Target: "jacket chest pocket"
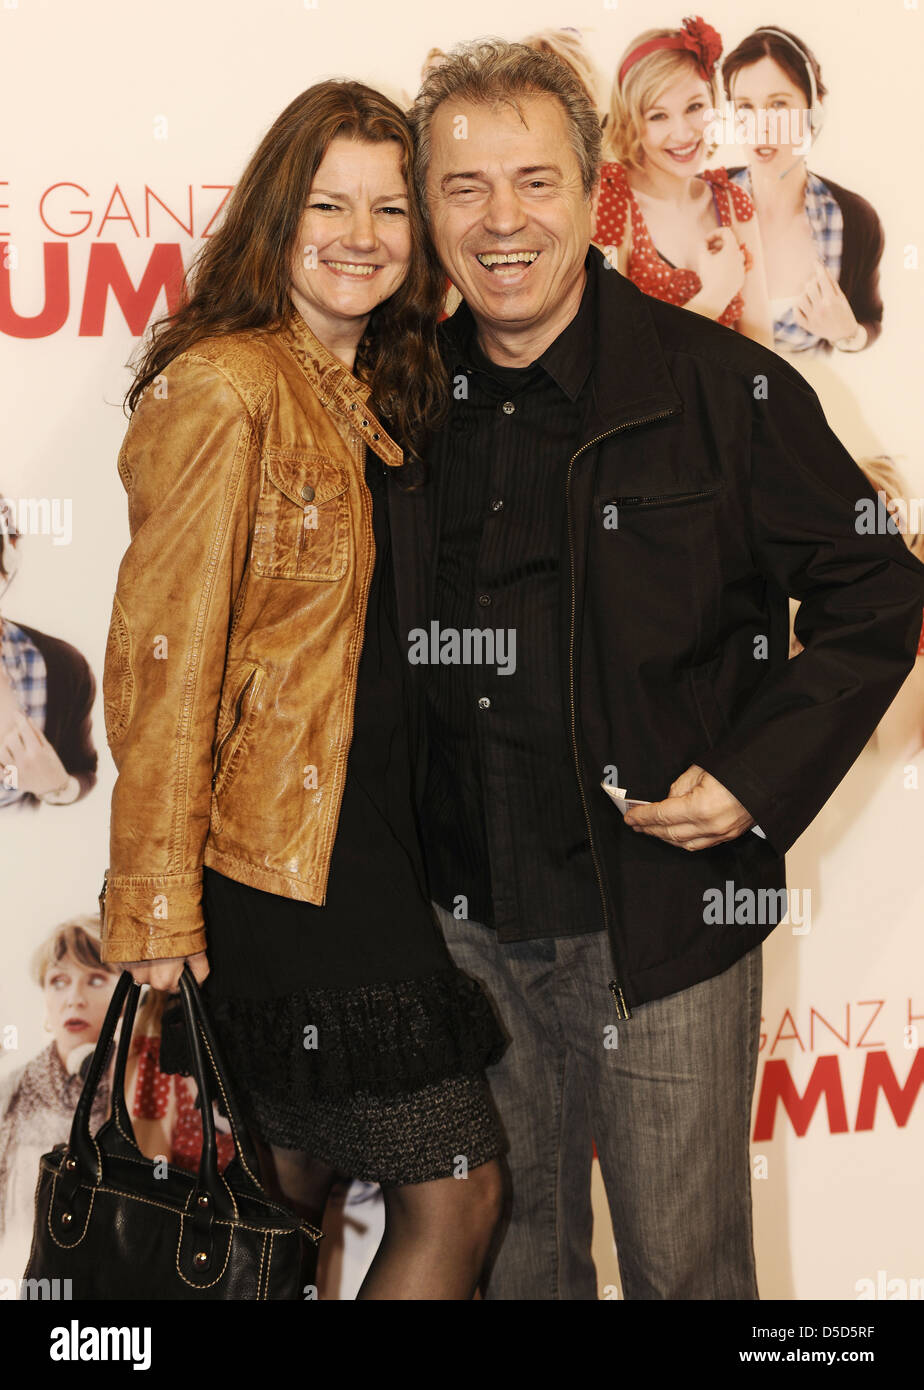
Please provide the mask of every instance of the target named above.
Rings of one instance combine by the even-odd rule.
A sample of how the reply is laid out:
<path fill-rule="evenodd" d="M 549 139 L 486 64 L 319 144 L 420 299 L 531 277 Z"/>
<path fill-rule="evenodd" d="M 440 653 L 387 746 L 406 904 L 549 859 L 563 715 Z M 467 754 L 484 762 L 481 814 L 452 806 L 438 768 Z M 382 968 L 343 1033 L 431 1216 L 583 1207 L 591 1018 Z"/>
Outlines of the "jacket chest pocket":
<path fill-rule="evenodd" d="M 272 447 L 264 456 L 264 466 L 250 562 L 255 573 L 264 577 L 329 582 L 344 577 L 349 556 L 348 473 L 330 458 L 304 449 Z"/>
<path fill-rule="evenodd" d="M 720 490 L 717 485 L 694 489 L 688 489 L 654 494 L 638 493 L 604 499 L 600 504 L 604 513 L 604 518 L 610 521 L 612 529 L 618 529 L 619 513 L 624 508 L 628 515 L 652 509 L 683 507 L 705 502 L 715 497 Z"/>

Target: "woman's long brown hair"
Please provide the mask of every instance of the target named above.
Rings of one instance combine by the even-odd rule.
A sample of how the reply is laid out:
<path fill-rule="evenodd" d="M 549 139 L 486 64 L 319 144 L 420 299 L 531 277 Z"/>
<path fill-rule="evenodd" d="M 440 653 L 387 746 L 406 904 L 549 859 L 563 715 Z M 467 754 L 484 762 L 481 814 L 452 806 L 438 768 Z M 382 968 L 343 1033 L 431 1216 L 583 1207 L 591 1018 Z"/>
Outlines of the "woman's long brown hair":
<path fill-rule="evenodd" d="M 400 109 L 381 93 L 357 81 L 331 80 L 318 83 L 297 96 L 275 121 L 257 149 L 232 194 L 219 229 L 198 252 L 185 276 L 181 307 L 153 325 L 124 402 L 133 412 L 144 390 L 177 355 L 209 335 L 280 327 L 293 311 L 290 295 L 291 271 L 300 220 L 310 186 L 329 144 L 337 135 L 375 143 L 395 139 L 401 148 L 401 169 L 407 184 L 412 249 L 407 276 L 394 294 L 373 310 L 356 355 L 354 374 L 371 387 L 371 404 L 411 461 L 419 463 L 428 434 L 442 419 L 449 400 L 445 371 L 437 346 L 436 327 L 445 292 L 445 279 L 428 236 L 414 188 L 412 134 Z"/>

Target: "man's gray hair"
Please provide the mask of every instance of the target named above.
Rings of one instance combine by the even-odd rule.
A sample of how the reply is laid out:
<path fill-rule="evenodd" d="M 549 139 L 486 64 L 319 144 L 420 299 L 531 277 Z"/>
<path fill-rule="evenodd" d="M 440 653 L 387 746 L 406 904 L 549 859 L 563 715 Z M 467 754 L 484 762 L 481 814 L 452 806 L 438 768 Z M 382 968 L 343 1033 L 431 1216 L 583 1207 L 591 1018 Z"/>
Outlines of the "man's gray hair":
<path fill-rule="evenodd" d="M 538 52 L 521 43 L 511 43 L 496 37 L 461 43 L 450 50 L 447 61 L 427 73 L 409 116 L 415 136 L 414 178 L 422 208 L 427 216 L 426 181 L 431 155 L 431 124 L 435 112 L 446 100 L 488 105 L 507 102 L 522 116 L 519 100 L 527 96 L 549 94 L 560 100 L 568 125 L 571 144 L 579 164 L 585 197 L 590 194 L 600 171 L 602 139 L 599 116 L 583 87 L 563 63 L 549 54 Z"/>

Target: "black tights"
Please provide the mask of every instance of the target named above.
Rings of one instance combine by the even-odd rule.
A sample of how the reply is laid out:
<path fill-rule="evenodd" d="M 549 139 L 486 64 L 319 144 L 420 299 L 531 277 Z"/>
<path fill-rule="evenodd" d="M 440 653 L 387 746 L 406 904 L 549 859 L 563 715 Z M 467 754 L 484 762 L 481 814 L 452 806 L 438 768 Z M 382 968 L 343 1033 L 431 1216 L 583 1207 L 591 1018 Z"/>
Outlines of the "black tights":
<path fill-rule="evenodd" d="M 499 1162 L 492 1160 L 471 1170 L 465 1178 L 450 1178 L 383 1188 L 386 1230 L 357 1296 L 361 1300 L 471 1300 L 476 1292 L 502 1209 L 503 1181 Z M 336 1171 L 299 1150 L 259 1144 L 266 1188 L 300 1216 L 320 1228 L 332 1185 L 338 1175 Z"/>

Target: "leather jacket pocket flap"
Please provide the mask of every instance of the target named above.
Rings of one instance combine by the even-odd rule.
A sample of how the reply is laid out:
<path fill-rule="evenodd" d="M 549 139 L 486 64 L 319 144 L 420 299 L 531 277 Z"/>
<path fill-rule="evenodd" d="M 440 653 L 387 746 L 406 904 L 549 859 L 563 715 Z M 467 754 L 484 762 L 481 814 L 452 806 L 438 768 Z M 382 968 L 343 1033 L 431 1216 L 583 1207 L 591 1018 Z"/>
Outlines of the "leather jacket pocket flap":
<path fill-rule="evenodd" d="M 348 478 L 345 471 L 327 456 L 301 449 L 276 447 L 269 450 L 266 456 L 267 474 L 275 485 L 292 501 L 301 507 L 322 504 L 347 490 Z"/>

